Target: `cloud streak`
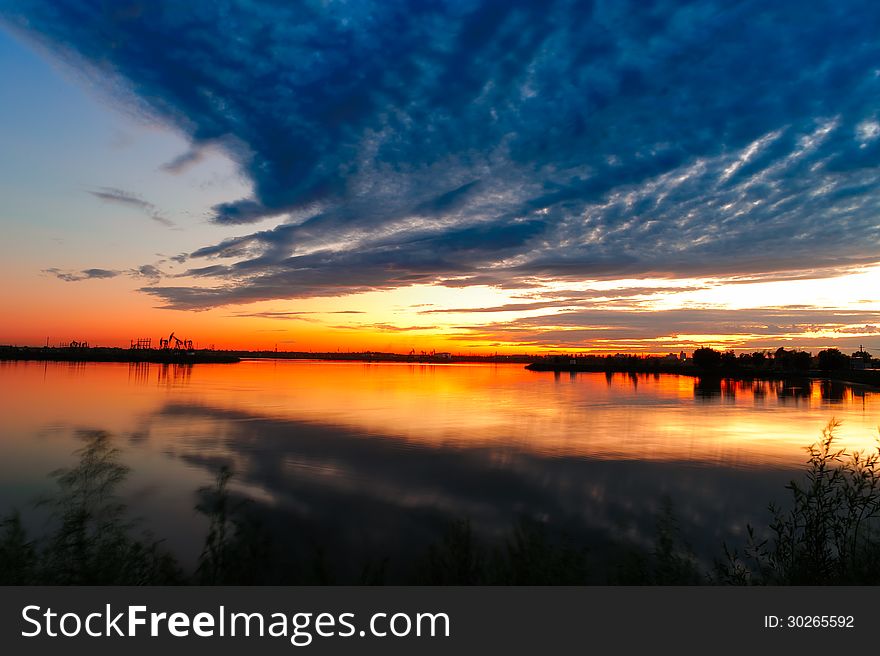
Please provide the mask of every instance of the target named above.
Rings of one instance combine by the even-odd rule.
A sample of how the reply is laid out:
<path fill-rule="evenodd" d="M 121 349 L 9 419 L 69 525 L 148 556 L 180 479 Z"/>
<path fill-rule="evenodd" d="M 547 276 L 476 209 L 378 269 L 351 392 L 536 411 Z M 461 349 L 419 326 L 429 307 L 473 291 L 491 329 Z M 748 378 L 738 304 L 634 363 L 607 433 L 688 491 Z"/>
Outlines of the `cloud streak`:
<path fill-rule="evenodd" d="M 99 279 L 109 279 L 120 275 L 120 271 L 111 270 L 96 268 L 85 269 L 77 272 L 63 271 L 53 267 L 53 268 L 44 269 L 43 272 L 52 275 L 65 282 L 75 282 L 84 280 Z"/>
<path fill-rule="evenodd" d="M 78 271 L 62 270 L 55 267 L 44 269 L 43 273 L 51 275 L 65 282 L 78 282 L 86 280 L 96 280 L 116 278 L 123 275 L 137 279 L 147 279 L 158 282 L 164 274 L 156 265 L 147 264 L 135 268 L 124 270 L 113 270 L 97 268 L 91 268 Z"/>
<path fill-rule="evenodd" d="M 491 341 L 517 344 L 525 348 L 554 347 L 561 349 L 578 349 L 589 345 L 600 351 L 629 350 L 654 351 L 723 343 L 740 348 L 775 348 L 794 339 L 801 347 L 826 346 L 830 339 L 846 339 L 848 344 L 855 346 L 859 343 L 858 336 L 877 335 L 880 322 L 880 311 L 848 311 L 805 307 L 787 307 L 728 310 L 716 308 L 655 310 L 643 311 L 584 308 L 499 322 L 462 326 L 455 338 L 461 341 Z"/>
<path fill-rule="evenodd" d="M 139 210 L 145 214 L 154 221 L 166 227 L 173 227 L 175 224 L 161 213 L 156 206 L 151 203 L 144 200 L 135 194 L 124 190 L 113 188 L 102 188 L 98 190 L 89 190 L 89 193 L 100 200 L 125 206 Z"/>

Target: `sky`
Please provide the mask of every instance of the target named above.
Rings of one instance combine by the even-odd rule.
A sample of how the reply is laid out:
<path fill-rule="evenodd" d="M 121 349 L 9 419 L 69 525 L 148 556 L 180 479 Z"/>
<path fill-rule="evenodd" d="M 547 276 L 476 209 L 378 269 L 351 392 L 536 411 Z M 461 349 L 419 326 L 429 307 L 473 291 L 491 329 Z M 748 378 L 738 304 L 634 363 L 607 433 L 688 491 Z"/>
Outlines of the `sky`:
<path fill-rule="evenodd" d="M 551 1 L 532 2 L 468 1 L 140 2 L 0 0 L 0 304 L 0 343 L 37 344 L 77 341 L 124 346 L 137 337 L 183 336 L 204 347 L 528 353 L 562 351 L 663 353 L 705 345 L 740 350 L 880 347 L 880 10 L 875 2 Z"/>

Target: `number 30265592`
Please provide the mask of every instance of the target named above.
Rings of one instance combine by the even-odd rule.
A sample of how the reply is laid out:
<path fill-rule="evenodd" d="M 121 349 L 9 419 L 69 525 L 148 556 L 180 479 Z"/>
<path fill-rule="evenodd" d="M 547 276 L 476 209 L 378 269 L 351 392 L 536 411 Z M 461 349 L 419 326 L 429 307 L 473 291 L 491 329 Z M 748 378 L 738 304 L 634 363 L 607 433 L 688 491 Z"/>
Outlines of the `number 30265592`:
<path fill-rule="evenodd" d="M 785 616 L 767 615 L 764 619 L 764 624 L 765 628 L 854 628 L 854 616 L 836 615 L 793 615 Z"/>

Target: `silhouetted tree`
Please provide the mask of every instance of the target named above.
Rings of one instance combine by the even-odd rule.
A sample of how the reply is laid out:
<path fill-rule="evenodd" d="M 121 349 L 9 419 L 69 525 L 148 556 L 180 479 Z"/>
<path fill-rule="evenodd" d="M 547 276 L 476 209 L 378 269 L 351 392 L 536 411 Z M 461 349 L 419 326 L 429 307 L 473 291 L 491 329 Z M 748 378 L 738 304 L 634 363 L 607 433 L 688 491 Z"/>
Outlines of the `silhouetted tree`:
<path fill-rule="evenodd" d="M 830 348 L 819 352 L 818 359 L 819 368 L 824 371 L 835 371 L 849 368 L 850 359 L 837 348 Z"/>
<path fill-rule="evenodd" d="M 715 369 L 720 365 L 722 357 L 721 353 L 709 347 L 702 347 L 695 350 L 692 356 L 694 364 L 697 367 L 704 370 Z"/>
<path fill-rule="evenodd" d="M 792 358 L 793 370 L 806 372 L 810 369 L 812 362 L 812 357 L 811 353 L 803 351 L 796 351 Z"/>
<path fill-rule="evenodd" d="M 739 361 L 733 351 L 725 351 L 721 356 L 721 362 L 722 366 L 726 369 L 731 369 L 738 368 Z"/>
<path fill-rule="evenodd" d="M 780 370 L 794 372 L 805 372 L 809 371 L 812 361 L 812 357 L 810 353 L 804 351 L 792 350 L 788 351 L 781 347 L 775 352 L 774 359 L 774 368 Z"/>

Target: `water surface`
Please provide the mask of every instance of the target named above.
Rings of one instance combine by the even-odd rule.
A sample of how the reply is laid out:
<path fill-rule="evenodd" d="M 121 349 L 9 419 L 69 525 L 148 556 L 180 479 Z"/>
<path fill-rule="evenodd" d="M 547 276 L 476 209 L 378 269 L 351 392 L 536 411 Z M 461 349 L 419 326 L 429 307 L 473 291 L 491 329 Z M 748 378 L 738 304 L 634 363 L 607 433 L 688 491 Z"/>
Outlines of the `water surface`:
<path fill-rule="evenodd" d="M 130 508 L 188 564 L 199 554 L 206 521 L 194 511 L 197 488 L 210 484 L 221 464 L 233 467 L 235 492 L 250 499 L 271 524 L 296 532 L 312 544 L 363 557 L 402 558 L 436 539 L 439 525 L 452 518 L 468 518 L 486 536 L 504 536 L 516 516 L 526 514 L 572 533 L 650 545 L 662 498 L 671 499 L 685 534 L 700 554 L 715 554 L 723 541 L 737 541 L 748 522 L 766 525 L 768 501 L 785 498 L 784 484 L 802 469 L 806 447 L 832 417 L 842 420 L 840 446 L 873 449 L 880 419 L 880 394 L 844 385 L 765 382 L 702 381 L 682 376 L 530 373 L 520 365 L 426 365 L 254 360 L 232 365 L 177 366 L 152 364 L 3 362 L 0 372 L 0 511 L 31 508 L 35 499 L 53 488 L 48 472 L 75 463 L 73 453 L 88 430 L 109 431 L 132 471 L 123 491 Z M 24 513 L 32 531 L 47 520 L 36 510 Z"/>

